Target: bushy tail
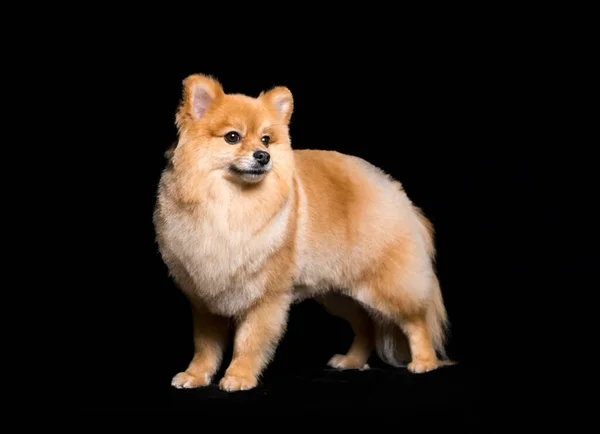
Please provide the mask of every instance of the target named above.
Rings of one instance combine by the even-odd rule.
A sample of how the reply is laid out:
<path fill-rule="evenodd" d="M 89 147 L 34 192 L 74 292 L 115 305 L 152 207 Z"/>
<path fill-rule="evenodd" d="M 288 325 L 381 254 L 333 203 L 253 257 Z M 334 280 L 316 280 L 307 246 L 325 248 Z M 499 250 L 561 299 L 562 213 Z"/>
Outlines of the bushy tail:
<path fill-rule="evenodd" d="M 386 319 L 378 318 L 374 318 L 375 332 L 375 347 L 377 355 L 386 363 L 392 366 L 398 367 L 405 366 L 411 359 L 410 350 L 406 336 L 397 324 Z M 438 279 L 434 277 L 434 291 L 432 299 L 426 314 L 426 321 L 429 333 L 432 339 L 433 346 L 442 365 L 454 364 L 448 358 L 445 347 L 448 334 L 449 326 L 446 309 L 445 309 Z"/>
<path fill-rule="evenodd" d="M 375 321 L 375 337 L 376 351 L 379 357 L 386 363 L 396 367 L 403 366 L 411 360 L 410 352 L 406 336 L 396 324 L 376 317 Z M 432 297 L 426 313 L 426 323 L 432 340 L 433 346 L 443 365 L 455 364 L 448 360 L 445 347 L 449 329 L 449 323 L 438 278 L 434 272 L 432 283 Z M 419 208 L 416 208 L 420 232 L 424 240 L 427 251 L 433 262 L 435 257 L 434 230 L 432 223 L 426 218 Z"/>
<path fill-rule="evenodd" d="M 396 367 L 402 367 L 407 365 L 411 359 L 410 352 L 406 336 L 396 324 L 392 322 L 378 318 L 374 318 L 375 332 L 375 347 L 378 357 L 387 364 Z"/>

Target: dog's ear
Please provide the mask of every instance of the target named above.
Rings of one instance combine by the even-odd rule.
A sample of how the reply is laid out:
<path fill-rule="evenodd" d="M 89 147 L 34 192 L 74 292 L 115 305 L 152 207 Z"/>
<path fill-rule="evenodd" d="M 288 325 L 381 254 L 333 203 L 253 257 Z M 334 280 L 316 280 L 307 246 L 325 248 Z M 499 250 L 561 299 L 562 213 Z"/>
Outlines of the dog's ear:
<path fill-rule="evenodd" d="M 198 120 L 203 117 L 212 104 L 224 95 L 224 91 L 218 80 L 210 76 L 201 74 L 196 74 L 187 77 L 183 82 L 183 96 L 176 117 L 176 123 L 179 129 L 180 129 L 188 123 Z"/>
<path fill-rule="evenodd" d="M 294 107 L 294 102 L 292 92 L 286 87 L 282 86 L 278 86 L 260 94 L 259 98 L 263 100 L 280 118 L 285 124 L 288 124 L 292 115 Z"/>

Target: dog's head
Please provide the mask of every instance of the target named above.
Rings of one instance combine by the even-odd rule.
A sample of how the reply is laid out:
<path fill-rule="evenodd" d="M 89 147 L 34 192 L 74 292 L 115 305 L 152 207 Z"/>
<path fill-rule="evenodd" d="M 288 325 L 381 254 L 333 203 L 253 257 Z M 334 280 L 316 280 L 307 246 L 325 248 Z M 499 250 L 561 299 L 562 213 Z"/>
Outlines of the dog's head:
<path fill-rule="evenodd" d="M 183 171 L 189 171 L 208 176 L 216 174 L 231 182 L 246 184 L 257 184 L 276 171 L 289 171 L 292 159 L 291 146 L 288 127 L 293 110 L 293 96 L 287 87 L 276 87 L 255 97 L 238 94 L 226 94 L 221 85 L 215 78 L 199 74 L 187 77 L 183 83 L 183 97 L 176 115 L 176 122 L 179 133 L 179 139 L 172 155 L 173 164 Z"/>

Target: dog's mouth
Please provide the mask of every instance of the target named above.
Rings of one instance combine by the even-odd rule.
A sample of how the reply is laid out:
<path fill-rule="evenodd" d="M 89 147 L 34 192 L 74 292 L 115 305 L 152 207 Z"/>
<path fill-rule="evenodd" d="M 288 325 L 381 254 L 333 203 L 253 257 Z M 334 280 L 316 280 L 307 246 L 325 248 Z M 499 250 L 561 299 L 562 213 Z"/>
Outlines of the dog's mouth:
<path fill-rule="evenodd" d="M 256 176 L 261 175 L 267 172 L 267 170 L 263 168 L 243 169 L 241 169 L 237 167 L 232 165 L 233 166 L 230 166 L 229 170 L 234 173 L 241 176 Z"/>

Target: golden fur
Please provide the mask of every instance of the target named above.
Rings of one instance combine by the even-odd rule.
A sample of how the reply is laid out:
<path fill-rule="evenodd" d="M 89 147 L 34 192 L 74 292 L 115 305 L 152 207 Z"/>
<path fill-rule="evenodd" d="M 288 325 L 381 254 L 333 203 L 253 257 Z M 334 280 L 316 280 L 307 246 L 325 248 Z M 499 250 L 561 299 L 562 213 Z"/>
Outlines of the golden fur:
<path fill-rule="evenodd" d="M 223 390 L 232 391 L 255 388 L 285 330 L 290 305 L 308 297 L 318 299 L 330 313 L 348 321 L 356 337 L 346 355 L 334 355 L 328 365 L 342 369 L 368 369 L 366 362 L 374 348 L 385 362 L 399 367 L 406 362 L 409 372 L 424 373 L 446 364 L 444 346 L 448 322 L 440 289 L 433 265 L 435 252 L 432 225 L 418 208 L 411 203 L 400 184 L 366 161 L 333 151 L 292 150 L 288 127 L 293 110 L 293 96 L 286 87 L 276 87 L 254 98 L 237 94 L 225 94 L 219 82 L 210 76 L 192 75 L 184 81 L 182 101 L 176 116 L 179 136 L 160 181 L 154 219 L 159 249 L 171 275 L 193 306 L 195 354 L 187 369 L 173 378 L 174 387 L 189 388 L 209 385 L 221 362 L 229 325 L 235 327 L 233 358 L 219 384 Z M 266 173 L 252 174 L 257 164 L 252 154 L 259 149 L 271 154 Z M 231 145 L 224 136 L 240 139 Z"/>

